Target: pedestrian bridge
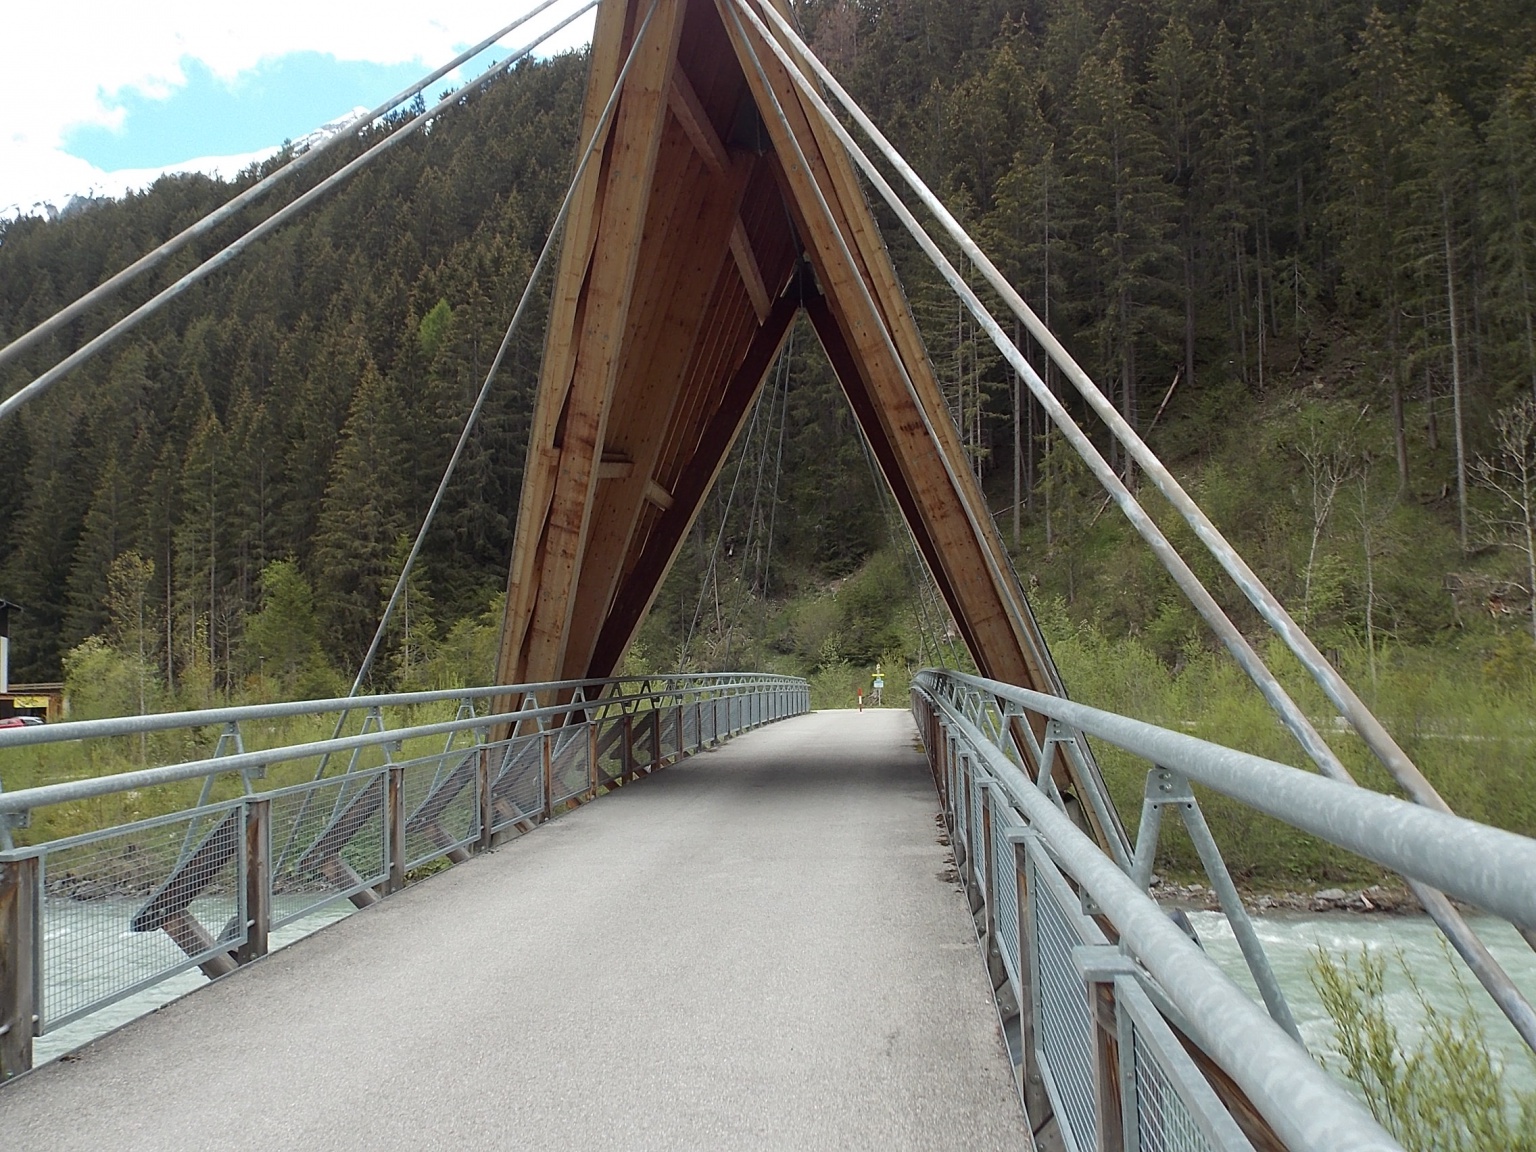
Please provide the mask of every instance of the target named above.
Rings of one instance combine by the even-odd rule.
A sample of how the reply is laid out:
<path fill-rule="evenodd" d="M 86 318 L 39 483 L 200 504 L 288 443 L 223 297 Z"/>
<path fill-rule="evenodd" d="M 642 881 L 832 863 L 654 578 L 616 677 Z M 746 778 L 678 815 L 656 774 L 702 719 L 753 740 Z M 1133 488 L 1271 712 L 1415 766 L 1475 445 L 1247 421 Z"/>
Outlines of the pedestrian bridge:
<path fill-rule="evenodd" d="M 909 713 L 888 710 L 802 714 L 706 752 L 380 903 L 4 1089 L 0 1112 L 9 1148 L 203 1149 L 221 1133 L 258 1147 L 453 1148 L 1021 1148 L 1027 1136 L 968 910 L 935 816 L 934 789 Z"/>
<path fill-rule="evenodd" d="M 1115 1149 L 1389 1149 L 1397 1145 L 1307 1051 L 1199 809 L 1195 782 L 1520 925 L 1536 921 L 1536 841 L 1049 695 L 956 673 L 922 672 L 912 687 L 911 710 L 810 712 L 806 681 L 748 673 L 515 686 L 285 704 L 20 728 L 0 734 L 0 754 L 72 748 L 82 772 L 114 746 L 205 748 L 212 756 L 0 793 L 0 834 L 32 815 L 31 843 L 0 851 L 0 1059 L 0 1119 L 31 1148 L 191 1148 L 224 1129 L 272 1146 L 479 1146 L 536 1133 L 539 1147 L 825 1147 Z M 1180 818 L 1195 842 L 1264 1002 L 1244 994 L 1147 893 L 1164 813 Z M 1144 808 L 1128 853 L 1104 853 L 1090 834 L 1119 815 L 1054 783 L 1057 760 L 1083 757 L 1090 736 L 1148 762 Z M 31 1073 L 33 1043 L 198 968 L 214 985 Z M 365 911 L 275 951 L 347 901 Z M 60 812 L 101 825 L 78 835 L 49 835 Z M 338 717 L 331 739 L 291 742 Z"/>
<path fill-rule="evenodd" d="M 330 142 L 296 156 L 1 349 L 0 360 L 39 374 L 0 401 L 2 422 L 357 172 L 484 89 L 473 83 L 425 106 L 434 83 L 546 8 L 561 20 L 497 65 L 506 69 L 587 10 L 597 10 L 573 174 L 346 698 L 27 728 L 1 734 L 0 891 L 0 1080 L 0 1133 L 28 1148 L 206 1145 L 704 1147 L 1036 1147 L 1067 1152 L 1397 1148 L 1391 1137 L 1308 1052 L 1199 808 L 1197 784 L 1397 872 L 1525 1042 L 1536 1050 L 1536 1011 L 1462 913 L 1467 905 L 1498 915 L 1536 946 L 1536 842 L 1462 820 L 1127 419 L 798 34 L 788 0 L 548 0 L 332 137 L 341 142 L 379 122 L 352 158 L 49 367 L 68 326 L 313 163 Z M 979 675 L 920 672 L 905 713 L 811 714 L 804 680 L 746 674 L 615 677 L 801 314 L 816 334 L 935 593 Z M 870 203 L 877 196 L 1100 486 L 1318 770 L 1306 772 L 1071 701 L 995 523 Z M 360 697 L 429 531 L 547 268 L 550 301 L 493 687 Z M 1187 829 L 1262 997 L 1247 997 L 1148 894 L 1161 829 L 1169 816 Z M 1241 620 L 1261 621 L 1407 800 L 1362 788 Z M 34 1044 L 199 969 L 215 986 L 36 1073 Z M 1139 821 L 1114 809 L 1090 741 L 1120 748 L 1146 772 Z M 365 914 L 268 954 L 345 902 Z M 1214 594 L 1183 552 L 1226 578 Z M 1160 524 L 1175 517 L 1190 531 L 1176 546 Z"/>

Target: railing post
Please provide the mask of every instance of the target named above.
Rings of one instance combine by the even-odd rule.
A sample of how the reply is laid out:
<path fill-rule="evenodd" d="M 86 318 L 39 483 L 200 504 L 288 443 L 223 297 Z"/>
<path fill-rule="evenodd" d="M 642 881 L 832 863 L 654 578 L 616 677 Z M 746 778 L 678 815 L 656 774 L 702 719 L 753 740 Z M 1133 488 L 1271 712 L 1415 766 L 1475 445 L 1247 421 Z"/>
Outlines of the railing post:
<path fill-rule="evenodd" d="M 245 941 L 236 951 L 236 962 L 243 965 L 268 954 L 271 917 L 271 861 L 270 800 L 262 798 L 246 800 L 244 838 L 247 933 Z"/>
<path fill-rule="evenodd" d="M 1021 837 L 1013 842 L 1018 906 L 1018 947 L 1021 993 L 1019 998 L 1021 1062 L 1019 1069 L 1021 1095 L 1031 1127 L 1038 1132 L 1052 1112 L 1039 1063 L 1036 1034 L 1037 974 L 1033 930 L 1033 906 L 1029 883 L 1029 874 L 1026 841 Z"/>
<path fill-rule="evenodd" d="M 996 853 L 993 849 L 993 808 L 996 801 L 992 786 L 984 781 L 980 788 L 982 803 L 979 842 L 981 848 L 977 871 L 983 880 L 984 918 L 986 953 L 990 965 L 993 953 L 999 950 L 996 935 L 996 886 L 995 863 Z"/>
<path fill-rule="evenodd" d="M 493 791 L 494 782 L 491 765 L 492 761 L 490 748 L 482 743 L 479 754 L 480 824 L 479 850 L 486 850 L 492 846 L 493 832 L 495 817 Z"/>
<path fill-rule="evenodd" d="M 404 766 L 391 765 L 388 770 L 387 781 L 386 814 L 389 854 L 389 873 L 385 891 L 391 893 L 401 890 L 405 885 L 405 825 Z"/>
<path fill-rule="evenodd" d="M 675 714 L 676 750 L 674 764 L 683 758 L 686 743 L 686 730 L 684 722 L 684 705 L 680 703 L 676 706 Z"/>
<path fill-rule="evenodd" d="M 1116 976 L 1136 976 L 1135 964 L 1112 945 L 1086 945 L 1073 949 L 1072 961 L 1083 981 L 1092 1023 L 1093 1069 L 1099 1152 L 1119 1152 L 1126 1147 L 1122 1089 L 1121 1030 L 1114 989 Z"/>
<path fill-rule="evenodd" d="M 660 769 L 663 763 L 662 732 L 661 718 L 663 709 L 658 705 L 651 710 L 652 744 L 652 759 L 649 772 L 653 773 Z"/>
<path fill-rule="evenodd" d="M 546 823 L 553 818 L 553 751 L 552 747 L 553 739 L 552 733 L 546 730 L 541 737 L 542 784 L 543 794 L 542 817 Z"/>
<path fill-rule="evenodd" d="M 634 736 L 633 713 L 626 711 L 623 715 L 621 770 L 621 781 L 625 784 L 632 782 L 635 777 L 635 762 L 633 752 L 633 740 Z"/>
<path fill-rule="evenodd" d="M 588 752 L 588 778 L 589 784 L 585 799 L 590 801 L 596 798 L 598 783 L 598 721 L 589 714 L 589 718 L 586 722 L 587 728 Z"/>
<path fill-rule="evenodd" d="M 0 863 L 0 1082 L 31 1069 L 39 1006 L 37 1002 L 37 951 L 39 944 L 38 859 L 31 857 Z"/>

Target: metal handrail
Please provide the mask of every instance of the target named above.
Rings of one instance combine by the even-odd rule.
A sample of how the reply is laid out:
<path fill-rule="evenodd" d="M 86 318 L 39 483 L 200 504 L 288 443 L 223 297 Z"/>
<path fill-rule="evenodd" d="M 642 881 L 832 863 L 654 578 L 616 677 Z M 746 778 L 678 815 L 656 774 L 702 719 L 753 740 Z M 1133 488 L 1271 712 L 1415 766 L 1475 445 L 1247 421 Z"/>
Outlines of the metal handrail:
<path fill-rule="evenodd" d="M 712 674 L 671 674 L 557 681 L 332 698 L 174 712 L 28 726 L 0 731 L 0 749 L 83 739 L 92 739 L 241 722 L 424 704 L 445 701 L 546 693 L 630 683 L 692 684 L 706 681 L 710 685 L 750 685 L 770 678 L 758 673 L 716 673 Z"/>
<path fill-rule="evenodd" d="M 1040 712 L 1069 702 L 976 677 L 924 671 L 914 680 L 912 694 L 938 712 L 949 732 L 960 739 L 1059 864 L 1086 893 L 1097 912 L 1114 925 L 1121 948 L 1138 963 L 1182 1019 L 1178 1023 L 1234 1081 L 1289 1149 L 1400 1152 L 1400 1147 L 1347 1090 L 1335 1081 L 1256 1003 L 1171 921 L 1162 908 L 1087 836 L 952 699 L 955 688 L 984 692 Z M 1072 704 L 1072 719 L 1124 719 Z M 1106 739 L 1130 735 L 1105 724 L 1097 734 Z M 1195 746 L 1206 743 L 1186 736 Z"/>
<path fill-rule="evenodd" d="M 619 707 L 652 698 L 774 686 L 803 689 L 806 683 L 801 678 L 740 673 L 682 676 L 634 677 L 507 686 L 261 706 L 85 722 L 54 727 L 64 729 L 102 726 L 82 735 L 111 736 L 153 730 L 134 726 L 138 721 L 178 721 L 156 725 L 160 729 L 337 711 L 347 708 L 475 697 L 537 694 L 542 691 L 632 683 L 660 683 L 662 688 L 631 694 L 613 695 L 403 728 L 377 730 L 339 738 L 192 761 L 0 793 L 0 814 L 28 811 L 47 806 L 287 762 L 419 738 L 445 735 L 567 714 Z M 65 734 L 58 739 L 80 739 L 82 734 Z M 39 729 L 20 729 L 25 734 Z"/>
<path fill-rule="evenodd" d="M 1490 911 L 1518 925 L 1536 925 L 1536 840 L 1386 795 L 1358 785 L 1345 784 L 1271 760 L 1072 701 L 965 674 L 921 672 L 915 682 L 934 697 L 949 699 L 944 682 L 981 692 L 1110 743 L 1162 767 L 1171 767 L 1214 791 L 1326 841 Z"/>

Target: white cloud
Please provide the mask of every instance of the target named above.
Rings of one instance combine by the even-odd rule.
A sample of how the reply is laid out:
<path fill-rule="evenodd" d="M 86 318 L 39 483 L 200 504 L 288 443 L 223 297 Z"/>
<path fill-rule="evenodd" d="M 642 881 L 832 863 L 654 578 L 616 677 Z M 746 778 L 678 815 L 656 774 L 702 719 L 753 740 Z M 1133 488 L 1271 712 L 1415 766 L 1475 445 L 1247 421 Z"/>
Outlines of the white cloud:
<path fill-rule="evenodd" d="M 136 3 L 85 0 L 62 10 L 41 4 L 18 4 L 6 16 L 0 42 L 0 206 L 64 199 L 92 188 L 108 190 L 131 173 L 106 173 L 62 150 L 67 132 L 84 124 L 120 128 L 124 114 L 119 99 L 131 91 L 162 99 L 186 83 L 183 62 L 197 59 L 222 80 L 231 81 L 266 60 L 302 50 L 329 54 L 343 60 L 386 64 L 419 63 L 424 74 L 535 6 L 535 0 L 444 0 L 432 5 L 385 0 L 367 5 L 310 0 L 267 0 L 260 4 L 217 4 L 202 0 L 140 0 Z M 577 0 L 564 0 L 501 42 L 515 48 L 577 7 Z M 545 44 L 540 52 L 559 51 L 590 38 L 590 14 Z"/>

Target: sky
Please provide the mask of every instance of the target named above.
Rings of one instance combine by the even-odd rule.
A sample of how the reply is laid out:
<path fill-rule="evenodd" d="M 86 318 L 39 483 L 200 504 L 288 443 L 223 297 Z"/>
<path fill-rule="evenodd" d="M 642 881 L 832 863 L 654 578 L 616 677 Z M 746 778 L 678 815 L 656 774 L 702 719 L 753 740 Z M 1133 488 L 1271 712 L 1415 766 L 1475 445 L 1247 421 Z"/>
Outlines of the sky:
<path fill-rule="evenodd" d="M 63 207 L 74 195 L 114 195 L 145 186 L 164 171 L 197 170 L 229 175 L 328 122 L 380 103 L 535 6 L 537 0 L 436 0 L 435 4 L 382 0 L 368 5 L 332 0 L 264 0 L 259 4 L 224 4 L 201 0 L 84 0 L 61 9 L 38 3 L 18 5 L 5 18 L 0 36 L 0 217 Z M 428 102 L 532 39 L 580 6 L 581 0 L 561 0 L 455 75 L 436 81 L 426 93 Z M 591 38 L 590 12 L 539 48 L 540 55 L 577 47 Z"/>

